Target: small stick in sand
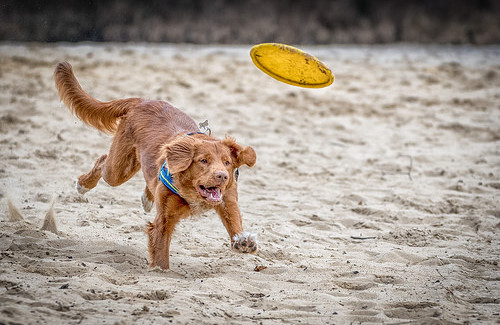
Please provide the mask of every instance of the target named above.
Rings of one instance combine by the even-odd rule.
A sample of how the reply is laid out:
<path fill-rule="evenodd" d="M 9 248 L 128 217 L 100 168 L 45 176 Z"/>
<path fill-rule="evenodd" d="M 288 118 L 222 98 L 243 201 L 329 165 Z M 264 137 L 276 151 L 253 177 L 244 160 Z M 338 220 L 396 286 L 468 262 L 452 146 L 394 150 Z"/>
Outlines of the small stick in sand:
<path fill-rule="evenodd" d="M 447 292 L 447 295 L 450 301 L 451 301 L 454 303 L 458 303 L 460 299 L 460 298 L 457 297 L 451 289 L 445 286 L 444 285 L 441 281 L 440 283 L 441 287 Z M 446 279 L 439 271 L 438 269 L 435 269 L 438 274 L 444 279 Z"/>
<path fill-rule="evenodd" d="M 411 155 L 408 155 L 408 156 L 410 160 L 410 164 L 408 174 L 409 179 L 412 181 L 413 181 L 412 175 L 411 174 L 413 166 L 413 159 Z"/>
<path fill-rule="evenodd" d="M 356 236 L 350 236 L 351 239 L 360 240 L 374 239 L 377 237 L 373 236 L 366 237 Z"/>

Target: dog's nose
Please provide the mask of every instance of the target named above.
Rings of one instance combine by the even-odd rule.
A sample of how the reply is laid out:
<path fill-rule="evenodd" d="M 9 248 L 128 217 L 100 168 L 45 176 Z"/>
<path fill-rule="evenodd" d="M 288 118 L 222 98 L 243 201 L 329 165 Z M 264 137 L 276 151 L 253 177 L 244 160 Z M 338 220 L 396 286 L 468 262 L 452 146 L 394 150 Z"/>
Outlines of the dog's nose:
<path fill-rule="evenodd" d="M 218 181 L 223 182 L 227 181 L 229 176 L 227 172 L 225 171 L 219 171 L 215 173 L 215 177 Z"/>

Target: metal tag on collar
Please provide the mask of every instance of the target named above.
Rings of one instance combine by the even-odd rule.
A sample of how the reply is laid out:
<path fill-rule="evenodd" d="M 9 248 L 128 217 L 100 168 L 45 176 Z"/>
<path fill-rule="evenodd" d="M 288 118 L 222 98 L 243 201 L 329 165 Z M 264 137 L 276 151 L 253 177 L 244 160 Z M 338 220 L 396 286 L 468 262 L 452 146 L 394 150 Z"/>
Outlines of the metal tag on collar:
<path fill-rule="evenodd" d="M 211 130 L 208 126 L 208 120 L 203 121 L 205 122 L 199 123 L 200 132 L 192 132 L 185 134 L 188 136 L 190 136 L 196 134 L 202 134 L 206 135 L 211 136 Z"/>
<path fill-rule="evenodd" d="M 205 122 L 199 123 L 199 127 L 202 132 L 200 133 L 206 134 L 210 136 L 211 136 L 211 130 L 208 125 L 210 125 L 209 124 L 208 120 L 203 121 Z"/>

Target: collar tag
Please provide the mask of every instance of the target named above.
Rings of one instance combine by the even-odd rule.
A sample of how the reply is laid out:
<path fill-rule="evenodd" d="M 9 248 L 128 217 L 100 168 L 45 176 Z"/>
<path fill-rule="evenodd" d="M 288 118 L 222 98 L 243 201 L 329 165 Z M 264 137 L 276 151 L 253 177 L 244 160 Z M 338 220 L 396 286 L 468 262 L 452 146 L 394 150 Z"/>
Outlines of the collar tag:
<path fill-rule="evenodd" d="M 199 123 L 199 127 L 202 132 L 200 133 L 206 134 L 210 136 L 211 136 L 211 129 L 209 128 L 209 124 L 208 120 L 203 121 L 205 122 Z"/>

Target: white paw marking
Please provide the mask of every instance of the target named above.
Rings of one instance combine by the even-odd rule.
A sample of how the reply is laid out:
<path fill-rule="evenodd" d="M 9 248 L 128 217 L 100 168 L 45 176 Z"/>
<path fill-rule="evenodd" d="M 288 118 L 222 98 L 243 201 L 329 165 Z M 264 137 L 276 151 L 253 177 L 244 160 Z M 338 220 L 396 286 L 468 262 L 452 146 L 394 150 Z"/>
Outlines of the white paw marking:
<path fill-rule="evenodd" d="M 256 253 L 256 252 L 258 248 L 257 239 L 257 235 L 253 233 L 245 232 L 233 236 L 233 238 L 232 238 L 234 242 L 233 241 L 232 247 L 233 249 L 242 253 Z"/>
<path fill-rule="evenodd" d="M 153 201 L 152 201 L 147 197 L 146 193 L 143 192 L 142 196 L 141 197 L 141 203 L 143 210 L 147 213 L 149 213 L 152 209 L 153 205 Z"/>
<path fill-rule="evenodd" d="M 75 187 L 79 194 L 83 195 L 91 189 L 89 189 L 79 184 L 78 180 L 76 180 L 76 182 Z"/>

